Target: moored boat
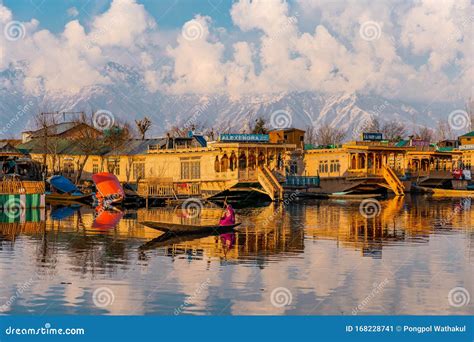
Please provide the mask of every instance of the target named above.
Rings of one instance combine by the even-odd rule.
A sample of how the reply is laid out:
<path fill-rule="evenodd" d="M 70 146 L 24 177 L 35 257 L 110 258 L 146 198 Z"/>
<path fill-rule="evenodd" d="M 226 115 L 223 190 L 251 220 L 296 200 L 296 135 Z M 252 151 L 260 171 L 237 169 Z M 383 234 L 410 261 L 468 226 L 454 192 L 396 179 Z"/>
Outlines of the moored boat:
<path fill-rule="evenodd" d="M 474 197 L 474 190 L 464 190 L 450 189 L 430 188 L 418 186 L 414 187 L 414 189 L 416 192 L 430 195 L 434 197 Z"/>
<path fill-rule="evenodd" d="M 103 172 L 92 175 L 92 179 L 95 184 L 97 191 L 96 195 L 99 202 L 107 205 L 109 203 L 117 203 L 122 202 L 125 198 L 125 193 L 123 188 L 117 177 L 113 173 Z"/>
<path fill-rule="evenodd" d="M 85 194 L 77 188 L 77 186 L 64 176 L 56 175 L 51 177 L 47 180 L 50 185 L 52 191 L 46 193 L 46 201 L 54 201 L 67 202 L 71 201 L 76 202 L 82 202 L 87 200 L 91 198 L 93 194 Z"/>

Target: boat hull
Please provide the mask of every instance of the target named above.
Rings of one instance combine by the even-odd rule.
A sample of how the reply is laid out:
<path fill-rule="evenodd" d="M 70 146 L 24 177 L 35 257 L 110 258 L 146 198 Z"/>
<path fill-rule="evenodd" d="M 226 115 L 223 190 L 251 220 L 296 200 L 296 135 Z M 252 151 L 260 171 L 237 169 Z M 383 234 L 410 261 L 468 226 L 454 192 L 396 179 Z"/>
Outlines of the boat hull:
<path fill-rule="evenodd" d="M 53 194 L 46 194 L 46 201 L 51 202 L 51 201 L 58 202 L 83 202 L 89 200 L 92 196 L 92 194 L 77 195 L 63 194 L 59 194 L 55 193 Z"/>
<path fill-rule="evenodd" d="M 472 190 L 463 190 L 445 189 L 429 188 L 417 186 L 415 190 L 420 193 L 422 193 L 430 195 L 434 197 L 465 197 L 474 198 L 474 191 Z"/>
<path fill-rule="evenodd" d="M 171 232 L 175 234 L 186 234 L 204 232 L 212 232 L 227 231 L 236 227 L 240 225 L 240 222 L 232 225 L 222 226 L 217 225 L 213 226 L 189 225 L 184 225 L 168 223 L 160 222 L 148 221 L 138 222 L 147 227 L 165 232 Z"/>

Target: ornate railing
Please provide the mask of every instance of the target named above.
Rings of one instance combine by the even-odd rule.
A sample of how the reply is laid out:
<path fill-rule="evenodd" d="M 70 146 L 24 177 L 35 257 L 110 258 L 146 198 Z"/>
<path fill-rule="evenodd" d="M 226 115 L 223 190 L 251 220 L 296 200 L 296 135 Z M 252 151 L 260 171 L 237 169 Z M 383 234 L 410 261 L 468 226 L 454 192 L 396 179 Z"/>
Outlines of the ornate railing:
<path fill-rule="evenodd" d="M 0 194 L 45 194 L 45 183 L 42 181 L 26 181 L 5 179 L 0 181 Z"/>

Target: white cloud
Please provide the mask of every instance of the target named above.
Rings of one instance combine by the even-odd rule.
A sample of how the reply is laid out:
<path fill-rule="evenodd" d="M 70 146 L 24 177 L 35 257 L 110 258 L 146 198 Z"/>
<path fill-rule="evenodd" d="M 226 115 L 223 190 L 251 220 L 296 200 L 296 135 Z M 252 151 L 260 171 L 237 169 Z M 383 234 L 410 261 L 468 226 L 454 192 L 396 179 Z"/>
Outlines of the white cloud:
<path fill-rule="evenodd" d="M 77 17 L 79 14 L 79 12 L 77 8 L 76 7 L 72 7 L 67 10 L 67 14 L 71 17 Z"/>
<path fill-rule="evenodd" d="M 90 27 L 84 27 L 76 20 L 70 21 L 59 35 L 39 28 L 36 19 L 25 24 L 26 34 L 24 39 L 12 43 L 0 35 L 0 70 L 12 63 L 26 61 L 24 88 L 35 93 L 46 91 L 78 93 L 85 87 L 112 82 L 100 72 L 109 61 L 132 66 L 142 75 L 144 84 L 150 92 L 191 93 L 227 93 L 237 96 L 248 93 L 266 93 L 299 90 L 309 90 L 325 92 L 371 92 L 389 97 L 448 100 L 460 94 L 469 94 L 472 87 L 472 5 L 466 0 L 400 2 L 384 1 L 352 0 L 335 2 L 331 0 L 305 1 L 289 4 L 284 1 L 242 0 L 233 4 L 230 13 L 234 25 L 232 29 L 217 28 L 210 17 L 199 15 L 189 19 L 179 30 L 168 31 L 159 30 L 154 20 L 144 7 L 133 0 L 114 0 L 107 11 L 91 19 Z M 380 28 L 374 40 L 368 40 L 361 36 L 361 27 L 369 22 Z M 13 19 L 11 11 L 0 4 L 0 24 L 2 28 Z M 69 8 L 68 15 L 77 16 L 77 9 Z"/>

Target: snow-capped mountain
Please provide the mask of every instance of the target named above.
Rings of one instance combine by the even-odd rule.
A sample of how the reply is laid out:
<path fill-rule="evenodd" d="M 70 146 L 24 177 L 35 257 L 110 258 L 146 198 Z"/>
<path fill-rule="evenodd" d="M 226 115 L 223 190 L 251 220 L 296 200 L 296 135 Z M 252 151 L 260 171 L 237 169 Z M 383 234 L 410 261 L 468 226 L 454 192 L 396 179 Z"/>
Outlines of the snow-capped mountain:
<path fill-rule="evenodd" d="M 147 116 L 151 118 L 153 123 L 152 130 L 148 135 L 161 135 L 174 125 L 189 127 L 194 124 L 198 129 L 212 127 L 217 132 L 231 131 L 236 132 L 248 131 L 258 117 L 266 118 L 270 127 L 297 127 L 303 129 L 311 125 L 318 125 L 324 123 L 346 130 L 349 136 L 371 117 L 378 117 L 381 121 L 398 120 L 406 124 L 409 129 L 414 129 L 418 126 L 436 127 L 438 120 L 442 119 L 446 120 L 451 111 L 464 108 L 462 103 L 411 103 L 369 95 L 355 93 L 325 94 L 314 92 L 298 92 L 271 94 L 248 95 L 237 97 L 220 94 L 200 95 L 202 94 L 172 95 L 148 92 L 140 73 L 131 68 L 110 62 L 101 73 L 111 82 L 83 89 L 79 94 L 53 93 L 39 91 L 37 95 L 29 95 L 23 90 L 24 76 L 21 64 L 0 72 L 0 117 L 2 124 L 0 128 L 0 139 L 16 136 L 22 131 L 34 128 L 34 115 L 41 111 L 84 111 L 89 112 L 102 109 L 112 112 L 117 120 L 126 120 L 130 121 Z"/>

